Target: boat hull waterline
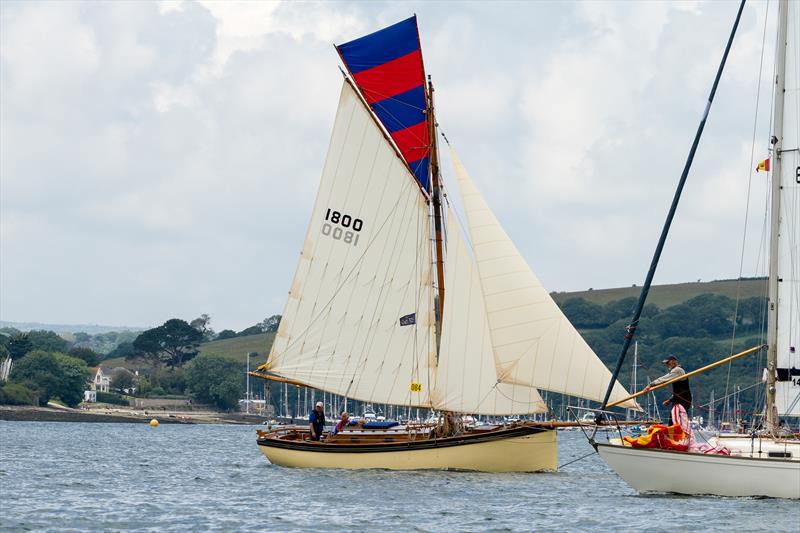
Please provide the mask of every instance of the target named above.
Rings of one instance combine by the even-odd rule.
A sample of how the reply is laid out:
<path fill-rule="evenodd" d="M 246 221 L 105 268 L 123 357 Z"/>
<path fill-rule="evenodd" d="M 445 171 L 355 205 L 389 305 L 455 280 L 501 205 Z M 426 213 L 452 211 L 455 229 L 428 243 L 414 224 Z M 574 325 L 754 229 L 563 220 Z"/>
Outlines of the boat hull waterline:
<path fill-rule="evenodd" d="M 800 499 L 800 461 L 793 459 L 774 459 L 734 456 L 710 455 L 655 449 L 637 449 L 617 444 L 595 443 L 596 449 L 605 462 L 626 482 L 638 492 L 664 492 L 686 494 L 709 494 L 736 497 L 759 496 L 793 499 Z"/>
<path fill-rule="evenodd" d="M 557 467 L 557 433 L 554 429 L 520 427 L 438 439 L 429 439 L 392 443 L 337 444 L 290 440 L 269 436 L 258 439 L 259 448 L 272 464 L 289 467 L 310 468 L 415 470 L 455 470 L 489 472 L 528 472 L 555 471 Z"/>

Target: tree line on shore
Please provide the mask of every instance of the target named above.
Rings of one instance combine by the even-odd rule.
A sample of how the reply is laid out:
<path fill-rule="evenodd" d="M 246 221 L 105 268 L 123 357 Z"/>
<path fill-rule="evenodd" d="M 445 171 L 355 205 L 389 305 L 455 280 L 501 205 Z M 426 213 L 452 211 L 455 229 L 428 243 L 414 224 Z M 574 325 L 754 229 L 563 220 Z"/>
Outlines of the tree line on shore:
<path fill-rule="evenodd" d="M 211 353 L 199 355 L 199 344 L 210 341 L 277 330 L 281 316 L 275 315 L 239 333 L 224 330 L 217 334 L 210 327 L 211 318 L 206 314 L 188 322 L 176 318 L 124 340 L 106 354 L 99 353 L 76 342 L 70 343 L 52 332 L 40 331 L 0 335 L 0 362 L 7 352 L 15 361 L 10 382 L 0 389 L 0 401 L 30 403 L 34 397 L 40 402 L 56 396 L 69 405 L 80 401 L 88 369 L 112 355 L 125 357 L 129 365 L 138 367 L 138 376 L 121 368 L 114 373 L 111 386 L 118 392 L 139 396 L 187 395 L 221 409 L 236 409 L 245 389 L 245 366 L 229 358 Z M 660 362 L 668 353 L 677 356 L 687 372 L 729 354 L 763 342 L 766 318 L 766 297 L 754 297 L 736 301 L 723 295 L 701 294 L 682 303 L 662 309 L 652 304 L 646 305 L 637 333 L 639 356 L 636 389 L 667 371 Z M 581 298 L 571 298 L 560 303 L 561 309 L 610 369 L 615 364 L 636 299 L 626 298 L 600 305 Z M 764 363 L 762 354 L 737 361 L 730 367 L 696 377 L 692 381 L 695 398 L 695 415 L 709 415 L 708 398 L 713 389 L 718 400 L 740 388 L 749 391 L 739 397 L 738 414 L 731 408 L 730 416 L 751 416 L 759 411 L 764 388 L 757 386 Z M 631 353 L 620 377 L 620 382 L 632 389 L 633 357 Z M 298 413 L 295 394 L 288 398 L 291 410 Z M 281 393 L 277 389 L 269 394 L 274 404 Z M 559 402 L 558 395 L 550 395 L 552 403 Z M 717 404 L 717 413 L 725 403 Z"/>
<path fill-rule="evenodd" d="M 106 333 L 95 336 L 78 333 L 70 341 L 51 331 L 39 330 L 24 333 L 10 328 L 0 329 L 0 362 L 10 357 L 13 362 L 8 381 L 0 386 L 0 404 L 34 404 L 45 405 L 53 399 L 73 408 L 81 402 L 92 377 L 90 370 L 109 358 L 122 356 L 136 368 L 135 372 L 123 367 L 105 369 L 112 393 L 97 392 L 99 402 L 128 404 L 126 397 L 191 396 L 199 402 L 227 410 L 235 409 L 244 391 L 244 365 L 230 359 L 214 354 L 197 357 L 199 344 L 220 338 L 210 327 L 211 318 L 205 314 L 190 322 L 175 318 L 161 325 L 132 335 L 116 335 L 120 343 L 104 354 L 85 346 L 94 337 L 101 336 L 100 343 L 114 336 Z M 277 330 L 281 316 L 275 315 L 232 336 L 243 336 Z M 222 330 L 223 338 L 232 338 Z"/>
<path fill-rule="evenodd" d="M 645 306 L 635 338 L 638 342 L 637 388 L 641 389 L 649 381 L 666 373 L 666 369 L 661 362 L 667 355 L 676 355 L 685 370 L 690 371 L 742 350 L 764 343 L 766 336 L 766 297 L 750 297 L 737 301 L 724 295 L 701 294 L 678 304 L 662 309 L 652 304 Z M 690 379 L 694 397 L 694 415 L 708 417 L 710 394 L 714 391 L 716 416 L 727 410 L 728 418 L 749 418 L 756 415 L 763 407 L 764 387 L 759 385 L 766 357 L 763 351 Z M 610 369 L 615 366 L 637 299 L 630 297 L 600 305 L 581 298 L 567 299 L 560 304 L 562 311 L 579 330 L 586 341 Z M 619 380 L 627 388 L 632 388 L 634 355 L 630 349 Z M 747 391 L 740 395 L 736 392 L 741 389 Z M 734 393 L 737 404 L 733 405 Z"/>

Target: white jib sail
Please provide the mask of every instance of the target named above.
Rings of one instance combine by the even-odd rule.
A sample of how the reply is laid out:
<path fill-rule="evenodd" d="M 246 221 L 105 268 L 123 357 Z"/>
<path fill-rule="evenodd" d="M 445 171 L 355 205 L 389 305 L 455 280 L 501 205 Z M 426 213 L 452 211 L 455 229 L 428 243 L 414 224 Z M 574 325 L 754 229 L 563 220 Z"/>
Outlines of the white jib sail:
<path fill-rule="evenodd" d="M 451 154 L 457 176 L 483 292 L 493 348 L 497 361 L 498 378 L 503 382 L 534 387 L 597 401 L 602 401 L 611 378 L 610 372 L 560 310 L 519 252 L 475 187 L 452 146 Z M 622 385 L 616 382 L 609 402 L 620 400 L 629 395 Z M 634 400 L 619 405 L 628 408 L 639 408 Z"/>
<path fill-rule="evenodd" d="M 429 214 L 425 198 L 415 180 L 349 82 L 344 81 L 330 144 L 308 231 L 277 335 L 265 368 L 270 372 L 315 388 L 369 402 L 428 407 L 435 362 Z"/>
<path fill-rule="evenodd" d="M 777 337 L 776 341 L 778 376 L 776 384 L 776 409 L 781 416 L 800 416 L 800 151 L 800 2 L 791 1 L 784 4 L 788 10 L 785 68 L 785 86 L 783 116 L 783 137 L 780 144 L 781 175 L 772 177 L 780 180 L 781 190 L 778 235 L 778 260 Z"/>
<path fill-rule="evenodd" d="M 499 382 L 478 271 L 457 226 L 454 215 L 450 211 L 447 223 L 448 248 L 446 257 L 445 284 L 446 309 L 443 318 L 439 360 L 432 400 L 435 409 L 465 413 L 493 415 L 526 414 L 546 411 L 546 405 L 535 388 Z"/>

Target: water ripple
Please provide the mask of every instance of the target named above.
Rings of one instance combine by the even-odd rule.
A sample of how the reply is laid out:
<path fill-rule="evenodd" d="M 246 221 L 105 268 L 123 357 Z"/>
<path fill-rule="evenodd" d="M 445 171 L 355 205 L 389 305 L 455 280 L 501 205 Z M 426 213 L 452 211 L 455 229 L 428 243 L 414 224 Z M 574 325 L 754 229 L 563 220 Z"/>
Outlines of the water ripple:
<path fill-rule="evenodd" d="M 800 507 L 796 502 L 753 498 L 686 497 L 673 495 L 637 495 L 595 455 L 550 474 L 487 474 L 479 473 L 301 470 L 270 466 L 256 448 L 253 427 L 220 425 L 216 426 L 163 425 L 155 429 L 145 425 L 26 422 L 0 422 L 0 530 L 27 531 L 77 530 L 134 531 L 305 531 L 313 529 L 359 531 L 398 530 L 426 532 L 473 531 L 580 531 L 727 530 L 764 531 L 793 530 L 800 521 Z M 579 433 L 560 434 L 561 463 L 591 451 Z"/>

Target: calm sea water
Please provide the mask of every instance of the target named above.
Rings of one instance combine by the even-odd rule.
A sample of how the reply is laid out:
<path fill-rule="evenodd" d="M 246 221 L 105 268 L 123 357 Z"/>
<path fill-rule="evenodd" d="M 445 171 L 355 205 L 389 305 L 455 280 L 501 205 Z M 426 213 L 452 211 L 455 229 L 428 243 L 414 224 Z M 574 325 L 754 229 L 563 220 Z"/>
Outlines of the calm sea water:
<path fill-rule="evenodd" d="M 45 530 L 298 531 L 318 530 L 387 531 L 615 531 L 795 531 L 800 530 L 800 503 L 765 499 L 732 499 L 662 495 L 638 496 L 594 455 L 552 474 L 490 474 L 445 472 L 335 471 L 286 469 L 268 464 L 255 445 L 254 427 L 213 425 L 151 427 L 137 424 L 0 422 L 0 529 L 15 531 Z M 560 464 L 592 451 L 580 433 L 560 433 Z"/>

